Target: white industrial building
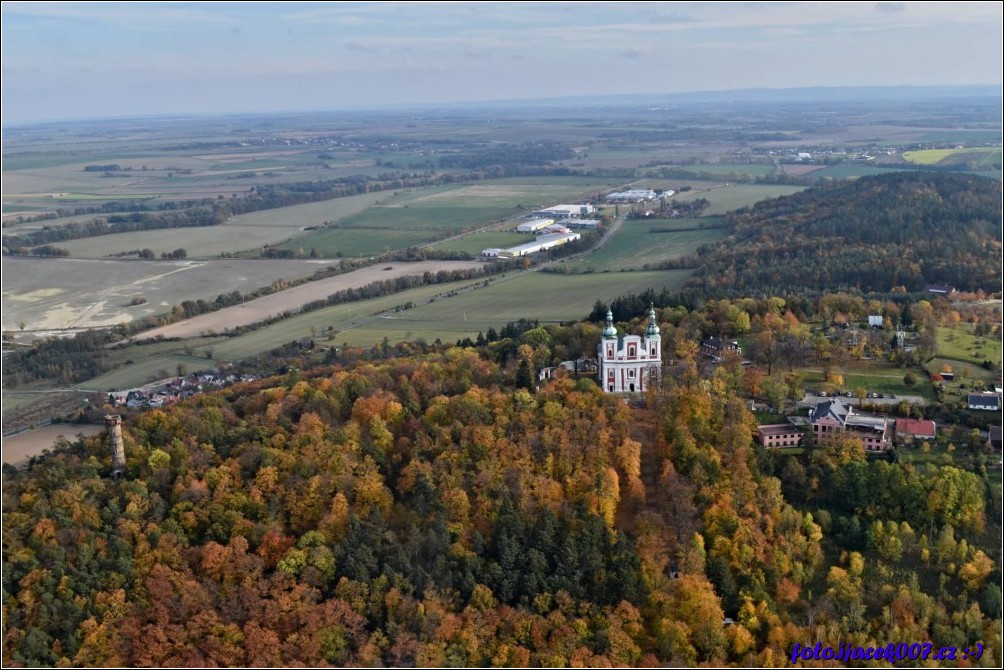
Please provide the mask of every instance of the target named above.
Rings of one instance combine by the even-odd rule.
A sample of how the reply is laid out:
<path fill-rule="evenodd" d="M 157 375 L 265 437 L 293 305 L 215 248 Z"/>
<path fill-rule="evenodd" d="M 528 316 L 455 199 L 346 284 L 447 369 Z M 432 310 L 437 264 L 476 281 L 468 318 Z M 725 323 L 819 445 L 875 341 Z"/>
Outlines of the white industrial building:
<path fill-rule="evenodd" d="M 564 222 L 570 228 L 596 229 L 601 222 L 595 219 L 571 219 Z"/>
<path fill-rule="evenodd" d="M 485 258 L 492 258 L 499 257 L 504 250 L 500 248 L 488 248 L 481 251 L 481 256 Z"/>
<path fill-rule="evenodd" d="M 606 202 L 613 203 L 635 203 L 653 201 L 658 197 L 654 190 L 647 189 L 633 189 L 625 191 L 611 193 L 605 197 Z"/>
<path fill-rule="evenodd" d="M 534 233 L 555 223 L 554 218 L 533 218 L 517 226 L 516 231 L 520 233 Z"/>
<path fill-rule="evenodd" d="M 563 233 L 565 234 L 543 235 L 539 236 L 532 242 L 502 250 L 499 254 L 499 257 L 510 258 L 523 256 L 552 248 L 581 238 L 580 233 Z"/>
<path fill-rule="evenodd" d="M 536 217 L 545 218 L 549 217 L 554 219 L 577 218 L 586 216 L 595 212 L 595 207 L 589 204 L 562 204 L 531 212 L 532 216 Z"/>

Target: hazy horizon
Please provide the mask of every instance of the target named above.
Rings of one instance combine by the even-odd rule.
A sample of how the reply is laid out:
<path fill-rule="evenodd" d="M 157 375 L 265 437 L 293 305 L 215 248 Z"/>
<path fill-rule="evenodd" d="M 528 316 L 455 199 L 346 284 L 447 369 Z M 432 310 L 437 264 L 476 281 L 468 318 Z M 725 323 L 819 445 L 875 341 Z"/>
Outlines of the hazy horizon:
<path fill-rule="evenodd" d="M 387 107 L 399 108 L 616 95 L 669 95 L 696 92 L 817 87 L 1001 85 L 1002 4 L 998 3 L 581 3 L 258 3 L 10 3 L 2 5 L 3 126 L 55 120 L 142 116 L 331 111 Z"/>

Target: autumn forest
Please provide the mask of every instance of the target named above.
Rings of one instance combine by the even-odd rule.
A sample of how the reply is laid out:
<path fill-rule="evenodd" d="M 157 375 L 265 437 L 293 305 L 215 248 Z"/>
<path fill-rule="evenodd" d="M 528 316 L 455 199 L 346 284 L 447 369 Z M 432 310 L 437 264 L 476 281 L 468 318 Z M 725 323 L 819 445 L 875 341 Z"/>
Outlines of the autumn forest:
<path fill-rule="evenodd" d="M 109 453 L 101 436 L 70 443 L 5 486 L 5 664 L 95 666 L 360 665 L 779 665 L 796 642 L 883 644 L 892 639 L 931 640 L 964 646 L 980 639 L 987 647 L 981 665 L 998 664 L 1000 590 L 994 579 L 1000 525 L 976 476 L 950 466 L 909 467 L 866 458 L 857 440 L 841 440 L 800 460 L 775 461 L 751 444 L 754 417 L 726 385 L 681 378 L 638 409 L 603 394 L 593 381 L 561 377 L 534 394 L 516 387 L 517 359 L 533 355 L 525 343 L 504 367 L 469 349 L 296 372 L 142 414 L 125 426 L 127 471 L 121 480 L 109 479 Z"/>

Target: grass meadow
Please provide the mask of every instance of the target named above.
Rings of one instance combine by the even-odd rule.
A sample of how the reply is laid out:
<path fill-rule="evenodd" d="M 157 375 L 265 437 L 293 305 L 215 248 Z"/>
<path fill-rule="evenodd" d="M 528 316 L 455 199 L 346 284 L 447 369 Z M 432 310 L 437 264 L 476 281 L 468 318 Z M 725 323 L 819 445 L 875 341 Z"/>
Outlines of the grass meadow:
<path fill-rule="evenodd" d="M 215 359 L 232 361 L 250 357 L 275 348 L 290 341 L 312 336 L 320 343 L 327 341 L 326 335 L 330 329 L 336 331 L 331 342 L 341 344 L 353 330 L 352 324 L 407 303 L 424 301 L 435 296 L 470 286 L 473 282 L 461 282 L 456 284 L 444 284 L 425 286 L 369 300 L 342 304 L 294 316 L 272 325 L 236 337 L 224 339 L 213 347 Z M 381 336 L 374 339 L 368 336 L 350 342 L 368 344 L 381 340 Z"/>
<path fill-rule="evenodd" d="M 1000 336 L 978 337 L 973 334 L 971 324 L 961 324 L 956 328 L 938 328 L 937 333 L 937 347 L 938 355 L 942 358 L 979 365 L 985 360 L 989 360 L 1000 367 L 1002 362 L 1002 349 Z"/>
<path fill-rule="evenodd" d="M 692 191 L 675 195 L 673 198 L 682 201 L 687 201 L 699 198 L 705 198 L 710 202 L 710 206 L 702 213 L 704 217 L 717 216 L 743 207 L 750 206 L 762 200 L 789 195 L 805 189 L 801 186 L 758 184 L 728 184 L 701 191 Z"/>
<path fill-rule="evenodd" d="M 1002 161 L 1002 148 L 991 148 L 973 147 L 971 148 L 947 149 L 937 149 L 905 152 L 903 155 L 908 161 L 923 165 L 948 165 L 964 163 L 973 164 L 978 167 L 990 168 L 996 165 L 1000 165 Z"/>
<path fill-rule="evenodd" d="M 701 246 L 721 239 L 728 232 L 724 229 L 678 230 L 702 226 L 720 225 L 723 220 L 719 217 L 704 217 L 664 220 L 626 220 L 614 237 L 599 250 L 567 262 L 567 267 L 573 271 L 644 270 L 649 265 L 653 265 L 694 253 Z M 654 229 L 678 231 L 674 232 L 650 232 Z"/>
<path fill-rule="evenodd" d="M 597 299 L 608 300 L 627 293 L 680 287 L 690 275 L 689 271 L 601 273 L 574 275 L 528 272 L 496 278 L 485 287 L 483 281 L 426 286 L 370 300 L 343 304 L 303 314 L 237 337 L 220 340 L 213 344 L 214 359 L 232 361 L 253 356 L 294 340 L 312 336 L 320 344 L 369 346 L 386 338 L 393 342 L 423 338 L 430 342 L 438 338 L 445 342 L 454 341 L 525 317 L 549 323 L 581 319 L 587 315 Z M 392 311 L 411 302 L 415 307 Z"/>
<path fill-rule="evenodd" d="M 436 250 L 465 252 L 478 255 L 482 250 L 489 248 L 506 248 L 531 241 L 531 236 L 524 234 L 508 232 L 503 232 L 492 230 L 471 233 L 463 236 L 434 244 L 432 247 Z"/>
<path fill-rule="evenodd" d="M 933 390 L 925 379 L 919 378 L 915 385 L 909 386 L 904 383 L 904 378 L 907 371 L 886 361 L 875 360 L 871 361 L 850 361 L 839 371 L 843 376 L 844 382 L 840 389 L 854 391 L 859 388 L 864 388 L 870 393 L 884 393 L 887 397 L 892 394 L 902 395 L 919 395 L 929 401 L 934 399 Z M 807 385 L 821 385 L 824 381 L 823 369 L 809 367 L 797 371 L 803 374 Z"/>
<path fill-rule="evenodd" d="M 887 174 L 894 172 L 906 171 L 909 168 L 893 168 L 879 167 L 866 164 L 857 164 L 848 163 L 829 167 L 811 173 L 812 178 L 844 179 L 883 174 Z"/>
<path fill-rule="evenodd" d="M 611 300 L 617 296 L 652 289 L 658 291 L 665 287 L 672 289 L 681 287 L 691 274 L 686 270 L 621 273 L 561 274 L 530 272 L 504 278 L 489 285 L 448 297 L 373 321 L 338 336 L 336 341 L 364 345 L 379 341 L 384 337 L 394 342 L 421 337 L 431 342 L 438 337 L 447 342 L 484 332 L 490 327 L 498 328 L 521 318 L 538 319 L 542 324 L 584 319 L 598 300 Z"/>

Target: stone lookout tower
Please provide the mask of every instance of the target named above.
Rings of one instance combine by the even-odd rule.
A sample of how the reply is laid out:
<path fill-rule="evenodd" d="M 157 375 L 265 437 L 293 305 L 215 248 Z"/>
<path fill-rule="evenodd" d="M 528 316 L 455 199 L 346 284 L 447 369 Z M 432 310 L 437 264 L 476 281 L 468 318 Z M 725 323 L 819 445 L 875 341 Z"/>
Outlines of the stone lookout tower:
<path fill-rule="evenodd" d="M 105 424 L 108 431 L 108 436 L 109 444 L 112 454 L 112 476 L 117 478 L 124 474 L 126 465 L 120 415 L 105 415 Z"/>

